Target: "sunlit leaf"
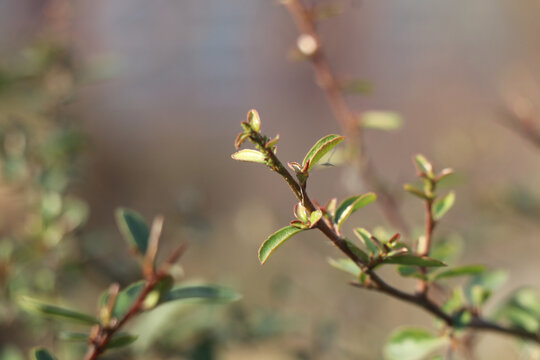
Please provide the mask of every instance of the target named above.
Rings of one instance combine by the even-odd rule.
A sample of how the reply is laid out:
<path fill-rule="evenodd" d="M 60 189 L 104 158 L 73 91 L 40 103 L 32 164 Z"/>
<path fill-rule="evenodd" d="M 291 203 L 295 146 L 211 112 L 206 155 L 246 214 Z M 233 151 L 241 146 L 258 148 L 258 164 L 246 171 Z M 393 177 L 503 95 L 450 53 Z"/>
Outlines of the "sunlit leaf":
<path fill-rule="evenodd" d="M 425 200 L 429 200 L 431 198 L 425 192 L 425 191 L 414 186 L 410 184 L 405 184 L 403 187 L 405 191 L 406 191 L 420 198 Z"/>
<path fill-rule="evenodd" d="M 172 288 L 169 292 L 165 294 L 161 301 L 162 302 L 178 301 L 182 300 L 218 302 L 229 302 L 238 300 L 242 296 L 230 288 L 214 285 L 179 285 Z"/>
<path fill-rule="evenodd" d="M 387 111 L 367 111 L 361 114 L 361 125 L 365 128 L 375 129 L 380 130 L 389 131 L 396 130 L 402 127 L 403 119 L 398 113 Z"/>
<path fill-rule="evenodd" d="M 328 135 L 320 139 L 310 150 L 305 157 L 303 161 L 302 165 L 305 166 L 308 160 L 310 163 L 308 168 L 308 172 L 315 165 L 316 165 L 321 158 L 327 153 L 341 142 L 345 138 L 342 136 L 336 135 Z"/>
<path fill-rule="evenodd" d="M 380 250 L 376 244 L 372 241 L 372 235 L 370 232 L 363 228 L 355 228 L 353 231 L 354 233 L 363 244 L 363 245 L 367 247 L 367 248 L 371 254 L 377 254 Z"/>
<path fill-rule="evenodd" d="M 56 358 L 47 350 L 43 348 L 36 348 L 31 351 L 31 354 L 33 358 L 33 360 L 56 360 Z"/>
<path fill-rule="evenodd" d="M 236 160 L 248 162 L 252 162 L 265 164 L 266 162 L 265 155 L 259 151 L 258 150 L 250 149 L 243 149 L 231 155 L 232 158 Z"/>
<path fill-rule="evenodd" d="M 259 132 L 260 130 L 261 123 L 259 114 L 258 113 L 256 110 L 253 109 L 249 111 L 247 116 L 248 122 L 251 126 L 251 127 L 255 132 Z"/>
<path fill-rule="evenodd" d="M 428 355 L 438 349 L 447 342 L 446 338 L 434 335 L 422 328 L 402 328 L 393 332 L 385 346 L 384 353 L 386 359 L 391 360 L 419 360 L 423 359 Z"/>
<path fill-rule="evenodd" d="M 450 269 L 442 271 L 438 273 L 434 276 L 433 281 L 442 280 L 440 279 L 455 277 L 476 275 L 481 273 L 485 271 L 485 266 L 481 265 L 469 265 L 467 266 L 463 266 Z"/>
<path fill-rule="evenodd" d="M 339 228 L 344 222 L 351 214 L 365 206 L 369 205 L 377 199 L 376 195 L 373 193 L 368 193 L 363 195 L 349 197 L 342 202 L 336 210 L 334 221 Z"/>
<path fill-rule="evenodd" d="M 429 177 L 433 177 L 433 167 L 431 163 L 422 155 L 418 154 L 414 158 L 415 163 L 419 172 L 423 173 L 427 176 Z"/>
<path fill-rule="evenodd" d="M 92 325 L 98 323 L 98 321 L 95 317 L 75 311 L 52 305 L 43 303 L 37 300 L 25 296 L 20 299 L 21 306 L 30 311 L 38 313 L 42 315 L 56 317 L 66 320 L 72 321 L 79 322 Z"/>
<path fill-rule="evenodd" d="M 120 208 L 116 210 L 115 214 L 117 225 L 121 233 L 130 246 L 140 254 L 144 255 L 147 251 L 149 236 L 149 228 L 143 217 L 138 213 L 132 210 L 124 208 Z"/>
<path fill-rule="evenodd" d="M 436 200 L 433 204 L 432 210 L 433 218 L 438 221 L 439 220 L 450 210 L 454 203 L 455 199 L 455 194 L 454 192 L 450 192 L 445 196 L 441 198 Z"/>
<path fill-rule="evenodd" d="M 305 230 L 292 226 L 288 226 L 277 231 L 264 241 L 259 250 L 259 259 L 262 265 L 264 264 L 272 253 L 286 241 L 291 237 L 299 232 Z"/>
<path fill-rule="evenodd" d="M 439 267 L 446 266 L 446 264 L 436 259 L 431 258 L 427 257 L 410 254 L 399 255 L 391 256 L 387 257 L 383 262 L 385 264 L 413 265 L 415 266 L 430 267 Z"/>
<path fill-rule="evenodd" d="M 310 215 L 310 225 L 313 226 L 322 218 L 322 211 L 320 210 L 314 210 Z"/>

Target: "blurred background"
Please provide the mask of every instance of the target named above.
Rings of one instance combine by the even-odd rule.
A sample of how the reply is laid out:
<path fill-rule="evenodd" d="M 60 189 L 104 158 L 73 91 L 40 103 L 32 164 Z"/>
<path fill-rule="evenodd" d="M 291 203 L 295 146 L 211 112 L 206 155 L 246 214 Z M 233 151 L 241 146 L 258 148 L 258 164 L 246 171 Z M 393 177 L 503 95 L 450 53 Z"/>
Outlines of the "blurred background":
<path fill-rule="evenodd" d="M 186 279 L 202 279 L 231 286 L 244 295 L 240 302 L 229 305 L 166 310 L 159 320 L 143 319 L 134 326 L 156 331 L 141 337 L 136 352 L 111 353 L 110 359 L 380 359 L 382 346 L 391 330 L 400 325 L 431 325 L 431 318 L 419 310 L 380 295 L 351 288 L 345 275 L 327 266 L 327 257 L 338 255 L 319 233 L 301 234 L 281 248 L 263 268 L 258 264 L 257 249 L 266 236 L 290 222 L 295 201 L 286 185 L 262 166 L 235 162 L 229 157 L 234 150 L 233 141 L 248 110 L 255 107 L 261 115 L 263 131 L 269 135 L 281 134 L 279 157 L 284 161 L 299 161 L 317 138 L 341 131 L 316 83 L 309 63 L 290 60 L 298 33 L 286 8 L 273 0 L 126 1 L 0 0 L 0 95 L 4 169 L 0 191 L 2 255 L 5 263 L 2 279 L 5 292 L 0 329 L 0 346 L 14 355 L 38 344 L 53 344 L 65 358 L 77 358 L 77 345 L 60 343 L 42 321 L 28 333 L 28 321 L 9 300 L 11 295 L 27 289 L 94 312 L 99 292 L 115 280 L 125 285 L 139 276 L 114 224 L 114 208 L 123 205 L 138 210 L 149 220 L 158 213 L 166 215 L 164 245 L 169 248 L 185 240 L 191 246 L 182 263 Z M 333 70 L 345 79 L 359 79 L 371 83 L 369 93 L 347 98 L 357 111 L 382 110 L 397 112 L 405 120 L 399 132 L 367 131 L 365 143 L 381 177 L 396 196 L 410 226 L 422 229 L 422 204 L 400 190 L 416 176 L 411 157 L 418 152 L 432 159 L 437 169 L 454 168 L 457 203 L 436 233 L 437 238 L 456 238 L 464 252 L 458 263 L 481 263 L 509 270 L 509 280 L 499 295 L 523 285 L 540 286 L 536 275 L 540 208 L 540 151 L 502 123 L 507 119 L 508 99 L 525 98 L 533 108 L 539 103 L 540 47 L 540 3 L 536 0 L 484 0 L 455 2 L 439 0 L 337 1 L 343 13 L 318 25 Z M 369 190 L 351 168 L 336 166 L 311 175 L 310 193 L 320 202 Z M 502 359 L 519 358 L 519 349 L 508 339 L 486 334 L 479 343 L 479 358 Z M 350 224 L 370 229 L 389 226 L 378 208 L 373 205 L 354 216 Z M 37 247 L 16 266 L 9 261 L 22 242 Z M 389 269 L 382 272 L 398 285 L 413 290 L 415 282 L 405 283 Z"/>

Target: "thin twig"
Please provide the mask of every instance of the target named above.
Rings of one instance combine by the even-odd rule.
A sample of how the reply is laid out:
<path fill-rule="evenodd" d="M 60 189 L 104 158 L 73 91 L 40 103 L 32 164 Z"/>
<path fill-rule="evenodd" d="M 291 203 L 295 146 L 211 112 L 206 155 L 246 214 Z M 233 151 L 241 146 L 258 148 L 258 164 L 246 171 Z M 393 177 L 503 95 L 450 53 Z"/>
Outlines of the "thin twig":
<path fill-rule="evenodd" d="M 399 210 L 397 202 L 392 195 L 382 184 L 371 161 L 366 153 L 363 138 L 363 129 L 358 123 L 358 119 L 354 112 L 348 104 L 342 91 L 340 84 L 330 66 L 319 35 L 316 29 L 312 11 L 299 0 L 283 0 L 292 17 L 299 31 L 303 36 L 307 36 L 314 41 L 316 48 L 309 56 L 315 75 L 318 84 L 323 90 L 334 115 L 342 130 L 346 133 L 353 147 L 363 180 L 367 185 L 375 190 L 379 196 L 378 203 L 383 213 L 391 225 L 395 227 L 405 235 L 409 233 L 408 225 Z"/>

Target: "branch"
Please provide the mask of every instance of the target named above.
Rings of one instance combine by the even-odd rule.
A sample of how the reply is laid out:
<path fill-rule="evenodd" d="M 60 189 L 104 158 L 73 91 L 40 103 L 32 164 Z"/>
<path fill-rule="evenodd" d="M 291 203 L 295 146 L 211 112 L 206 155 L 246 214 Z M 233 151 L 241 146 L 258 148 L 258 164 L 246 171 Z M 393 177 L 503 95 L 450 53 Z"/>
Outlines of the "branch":
<path fill-rule="evenodd" d="M 284 3 L 289 11 L 300 33 L 313 41 L 315 48 L 309 55 L 309 60 L 311 61 L 317 82 L 324 92 L 335 118 L 345 133 L 349 135 L 354 149 L 362 177 L 365 183 L 379 194 L 379 206 L 390 224 L 398 229 L 404 234 L 409 234 L 408 225 L 399 210 L 397 202 L 390 192 L 383 186 L 370 159 L 366 154 L 363 139 L 363 129 L 358 124 L 357 116 L 348 104 L 342 91 L 340 84 L 330 66 L 319 35 L 316 29 L 312 11 L 299 0 L 284 0 Z"/>
<path fill-rule="evenodd" d="M 364 285 L 353 281 L 352 285 L 380 292 L 423 309 L 444 322 L 448 327 L 453 327 L 456 320 L 452 314 L 448 314 L 437 304 L 429 298 L 427 292 L 408 293 L 389 284 L 385 281 L 347 246 L 345 239 L 332 227 L 328 225 L 326 221 L 319 221 L 315 226 L 345 255 L 350 259 L 367 275 L 369 280 Z M 251 131 L 250 138 L 269 161 L 268 166 L 283 177 L 291 188 L 295 195 L 309 211 L 318 210 L 304 188 L 297 182 L 277 157 L 271 147 L 266 146 L 264 139 L 259 133 Z M 463 329 L 472 329 L 484 331 L 488 331 L 533 341 L 540 344 L 540 335 L 522 330 L 505 327 L 484 319 L 477 315 L 469 323 L 459 326 Z M 432 223 L 428 222 L 428 235 L 432 231 L 435 224 L 431 215 L 431 206 L 429 206 Z"/>

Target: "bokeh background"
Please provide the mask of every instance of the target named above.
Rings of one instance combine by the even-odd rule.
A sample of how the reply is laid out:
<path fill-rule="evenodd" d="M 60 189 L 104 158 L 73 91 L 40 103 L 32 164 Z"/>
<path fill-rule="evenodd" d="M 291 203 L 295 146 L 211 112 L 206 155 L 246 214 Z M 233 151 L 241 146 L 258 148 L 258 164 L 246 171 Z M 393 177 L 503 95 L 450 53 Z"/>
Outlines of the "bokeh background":
<path fill-rule="evenodd" d="M 317 233 L 302 234 L 283 246 L 263 268 L 258 263 L 257 250 L 264 237 L 291 220 L 294 200 L 286 185 L 262 166 L 234 162 L 230 157 L 240 122 L 251 107 L 260 112 L 265 133 L 281 135 L 279 154 L 283 161 L 300 161 L 313 142 L 325 134 L 341 132 L 307 62 L 292 61 L 288 55 L 295 45 L 298 33 L 285 7 L 272 0 L 92 1 L 68 1 L 54 14 L 45 11 L 53 0 L 0 0 L 0 54 L 5 61 L 52 31 L 68 45 L 77 64 L 95 75 L 77 84 L 69 108 L 70 118 L 86 138 L 78 175 L 69 189 L 90 205 L 89 220 L 76 238 L 83 259 L 96 246 L 105 270 L 82 270 L 95 275 L 57 290 L 64 301 L 94 310 L 97 290 L 116 280 L 127 281 L 134 267 L 115 228 L 113 213 L 117 206 L 134 207 L 149 219 L 159 212 L 166 216 L 165 246 L 188 240 L 191 248 L 182 263 L 186 277 L 226 284 L 244 294 L 241 302 L 204 313 L 188 333 L 178 337 L 184 355 L 193 346 L 213 341 L 216 359 L 381 359 L 381 349 L 390 331 L 399 325 L 431 325 L 431 319 L 421 311 L 388 298 L 349 287 L 346 276 L 327 266 L 326 258 L 337 254 Z M 334 71 L 345 79 L 363 79 L 373 84 L 371 93 L 347 98 L 356 110 L 390 110 L 401 114 L 405 125 L 397 132 L 367 132 L 365 144 L 379 172 L 398 196 L 404 215 L 412 226 L 422 227 L 422 205 L 401 191 L 402 184 L 415 178 L 411 157 L 418 152 L 433 160 L 437 168 L 451 167 L 456 170 L 457 203 L 436 234 L 462 238 L 464 254 L 459 263 L 481 263 L 511 271 L 502 293 L 526 284 L 538 287 L 538 262 L 540 151 L 503 125 L 508 97 L 524 97 L 538 105 L 540 66 L 540 2 L 532 0 L 429 1 L 425 0 L 341 1 L 342 15 L 320 23 L 320 33 Z M 334 167 L 311 176 L 311 195 L 321 202 L 368 189 L 348 167 Z M 519 352 L 511 340 L 488 334 L 480 339 L 479 358 L 501 359 L 518 358 Z M 369 228 L 388 225 L 376 205 L 352 218 L 355 224 Z M 143 358 L 182 358 L 173 351 L 161 353 L 146 349 Z M 3 344 L 24 348 L 33 345 L 19 334 Z M 401 281 L 390 268 L 386 273 L 393 281 Z M 398 284 L 413 289 L 413 282 Z"/>

